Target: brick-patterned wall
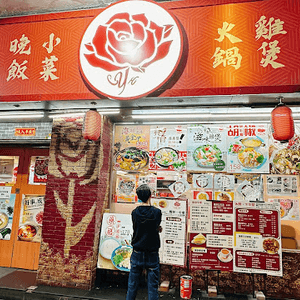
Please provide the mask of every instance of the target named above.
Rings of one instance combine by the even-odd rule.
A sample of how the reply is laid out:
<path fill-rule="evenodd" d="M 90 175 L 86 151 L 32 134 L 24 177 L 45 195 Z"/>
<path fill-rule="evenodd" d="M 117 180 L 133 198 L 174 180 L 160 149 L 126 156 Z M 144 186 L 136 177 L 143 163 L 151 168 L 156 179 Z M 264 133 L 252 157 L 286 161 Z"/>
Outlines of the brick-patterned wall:
<path fill-rule="evenodd" d="M 89 142 L 82 137 L 82 119 L 61 119 L 54 121 L 50 150 L 49 172 L 46 190 L 42 240 L 37 279 L 38 284 L 53 286 L 74 287 L 82 289 L 91 289 L 95 281 L 100 228 L 103 210 L 108 206 L 110 179 L 111 148 L 113 131 L 112 123 L 106 118 L 102 116 L 101 135 L 100 141 L 94 142 Z"/>

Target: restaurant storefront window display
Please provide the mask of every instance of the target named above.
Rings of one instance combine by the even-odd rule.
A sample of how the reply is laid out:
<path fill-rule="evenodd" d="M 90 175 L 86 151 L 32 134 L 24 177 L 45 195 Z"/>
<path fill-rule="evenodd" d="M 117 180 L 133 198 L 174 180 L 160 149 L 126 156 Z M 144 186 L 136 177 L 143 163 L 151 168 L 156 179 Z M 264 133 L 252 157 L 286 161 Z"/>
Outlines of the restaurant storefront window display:
<path fill-rule="evenodd" d="M 116 258 L 116 249 L 124 247 L 131 249 L 130 243 L 132 231 L 130 213 L 139 203 L 135 193 L 136 188 L 141 184 L 148 183 L 153 192 L 152 203 L 163 211 L 163 235 L 161 235 L 162 246 L 160 250 L 161 265 L 188 267 L 191 272 L 196 271 L 216 270 L 251 274 L 252 273 L 283 277 L 282 254 L 283 249 L 281 231 L 282 223 L 294 227 L 296 250 L 300 234 L 299 213 L 299 185 L 298 170 L 290 164 L 293 171 L 286 175 L 287 167 L 278 157 L 274 158 L 274 147 L 280 147 L 280 153 L 290 150 L 291 143 L 278 143 L 273 138 L 269 124 L 246 123 L 236 125 L 197 124 L 179 125 L 115 125 L 113 169 L 112 174 L 113 187 L 110 213 L 104 216 L 105 220 L 115 220 L 115 228 L 110 228 L 107 221 L 102 223 L 101 237 L 98 267 L 123 270 L 130 270 L 120 261 L 127 260 L 127 256 Z M 281 175 L 279 164 L 284 167 Z M 107 246 L 108 240 L 109 234 L 111 245 Z M 299 140 L 295 136 L 293 145 Z"/>

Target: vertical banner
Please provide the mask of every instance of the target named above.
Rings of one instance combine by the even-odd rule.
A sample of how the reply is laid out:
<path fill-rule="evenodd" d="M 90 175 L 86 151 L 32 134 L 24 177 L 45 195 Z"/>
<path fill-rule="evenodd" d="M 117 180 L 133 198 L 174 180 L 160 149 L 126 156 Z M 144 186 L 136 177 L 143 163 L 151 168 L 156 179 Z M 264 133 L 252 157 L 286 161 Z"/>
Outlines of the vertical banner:
<path fill-rule="evenodd" d="M 282 263 L 281 234 L 280 207 L 279 203 L 261 203 L 239 202 L 235 202 L 234 211 L 235 219 L 235 237 L 234 260 L 234 271 L 237 272 L 266 274 L 273 276 L 283 276 Z"/>
<path fill-rule="evenodd" d="M 16 195 L 15 194 L 11 194 L 11 189 L 13 188 L 6 186 L 0 186 L 0 239 L 9 240 L 11 235 L 13 217 L 14 213 L 14 207 Z"/>
<path fill-rule="evenodd" d="M 44 207 L 44 195 L 23 195 L 19 226 L 18 233 L 18 239 L 22 241 L 33 242 L 41 242 L 41 237 L 43 217 Z"/>

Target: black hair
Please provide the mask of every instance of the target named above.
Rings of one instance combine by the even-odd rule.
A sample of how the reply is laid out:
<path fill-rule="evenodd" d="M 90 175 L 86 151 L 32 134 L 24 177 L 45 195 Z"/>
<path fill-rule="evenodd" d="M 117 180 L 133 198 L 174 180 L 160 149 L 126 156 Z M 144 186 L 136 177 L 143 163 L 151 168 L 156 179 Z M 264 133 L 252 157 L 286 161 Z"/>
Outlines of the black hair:
<path fill-rule="evenodd" d="M 144 184 L 140 185 L 136 190 L 136 193 L 138 197 L 142 202 L 146 203 L 150 197 L 151 195 L 151 191 L 150 187 L 146 184 Z"/>

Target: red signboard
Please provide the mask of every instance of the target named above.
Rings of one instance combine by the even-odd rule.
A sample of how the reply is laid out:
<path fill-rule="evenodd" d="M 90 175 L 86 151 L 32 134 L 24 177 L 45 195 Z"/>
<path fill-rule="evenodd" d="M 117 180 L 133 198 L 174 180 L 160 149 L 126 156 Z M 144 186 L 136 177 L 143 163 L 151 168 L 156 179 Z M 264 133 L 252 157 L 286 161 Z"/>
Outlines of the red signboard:
<path fill-rule="evenodd" d="M 36 128 L 15 128 L 15 136 L 35 136 L 36 134 Z"/>
<path fill-rule="evenodd" d="M 181 70 L 160 87 L 158 91 L 151 90 L 151 96 L 168 97 L 226 94 L 285 92 L 298 91 L 300 86 L 300 64 L 298 57 L 300 50 L 300 40 L 298 35 L 300 28 L 299 14 L 300 8 L 298 1 L 288 0 L 267 0 L 254 2 L 214 1 L 210 6 L 206 0 L 196 6 L 194 1 L 181 1 L 175 4 L 165 3 L 160 4 L 175 17 L 185 35 L 183 53 L 186 60 L 180 64 Z M 0 101 L 90 99 L 105 98 L 104 94 L 92 92 L 84 80 L 79 70 L 79 53 L 80 43 L 90 23 L 105 10 L 86 10 L 88 11 L 6 19 L 0 20 L 0 39 L 2 47 L 0 54 Z M 159 59 L 152 64 L 159 75 Z M 130 95 L 121 100 L 130 99 Z"/>

